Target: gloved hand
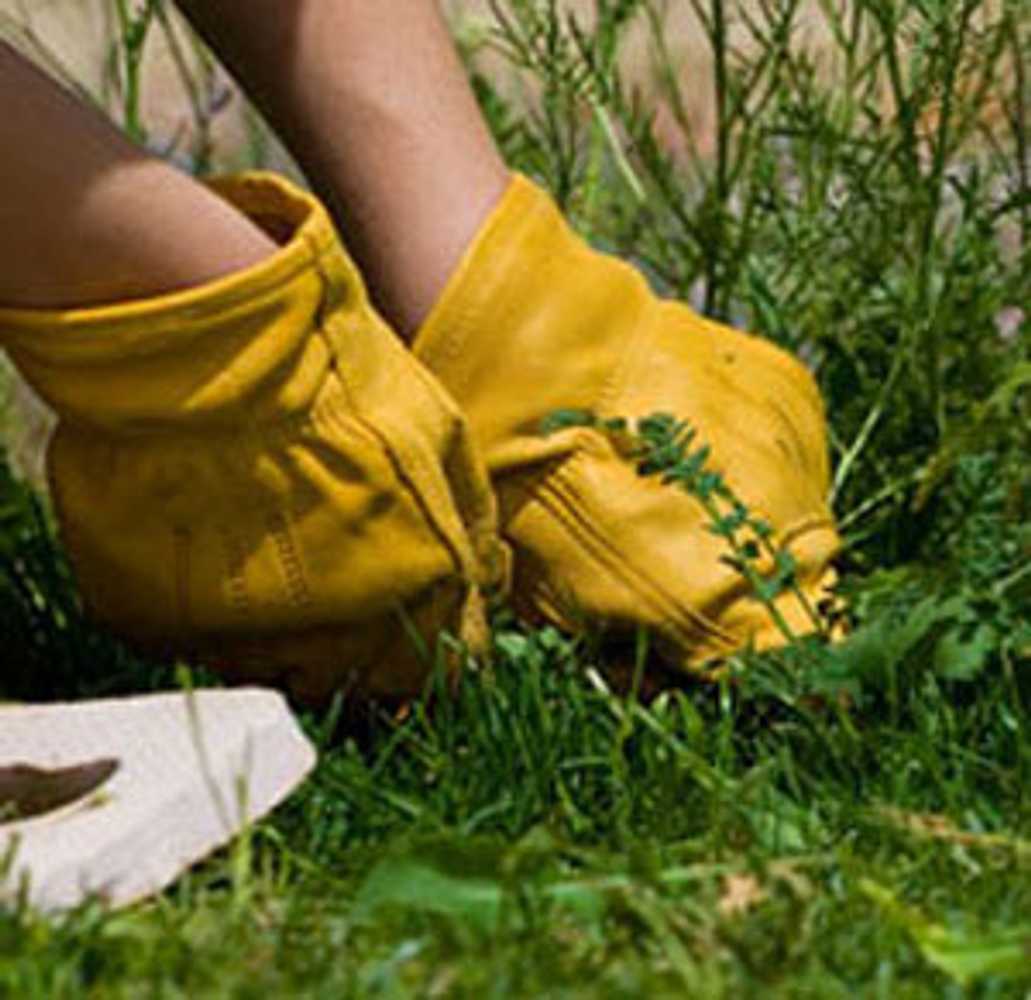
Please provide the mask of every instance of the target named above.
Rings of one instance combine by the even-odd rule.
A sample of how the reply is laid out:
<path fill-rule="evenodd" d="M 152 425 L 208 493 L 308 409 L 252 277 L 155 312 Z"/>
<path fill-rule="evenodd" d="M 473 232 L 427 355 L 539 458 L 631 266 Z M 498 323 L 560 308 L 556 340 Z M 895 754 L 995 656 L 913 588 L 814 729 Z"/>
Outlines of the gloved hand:
<path fill-rule="evenodd" d="M 475 648 L 488 638 L 480 591 L 503 576 L 504 553 L 496 537 L 494 501 L 461 415 L 440 385 L 415 361 L 371 308 L 360 275 L 340 244 L 328 216 L 315 199 L 272 175 L 252 174 L 212 182 L 215 189 L 277 239 L 283 248 L 258 266 L 208 285 L 159 298 L 75 311 L 0 311 L 0 339 L 23 374 L 59 415 L 47 462 L 60 528 L 89 609 L 120 632 L 143 643 L 205 658 L 236 679 L 283 683 L 302 699 L 320 700 L 343 686 L 382 696 L 417 692 L 428 666 L 416 653 L 408 627 L 431 643 L 439 628 L 449 627 Z"/>
<path fill-rule="evenodd" d="M 415 340 L 414 353 L 439 378 L 464 410 L 498 493 L 503 536 L 512 542 L 515 558 L 514 595 L 523 612 L 574 630 L 587 618 L 627 632 L 648 625 L 676 665 L 691 670 L 752 642 L 758 649 L 785 641 L 767 611 L 738 572 L 724 561 L 726 543 L 707 529 L 708 517 L 696 499 L 654 479 L 644 479 L 605 434 L 577 427 L 542 437 L 541 422 L 556 410 L 579 409 L 605 417 L 639 418 L 661 411 L 688 420 L 712 451 L 711 464 L 752 511 L 773 526 L 775 544 L 787 544 L 797 561 L 800 588 L 815 604 L 834 577 L 829 561 L 840 545 L 826 501 L 829 474 L 822 404 L 814 381 L 799 363 L 769 343 L 706 320 L 681 303 L 658 300 L 639 273 L 625 263 L 593 250 L 574 234 L 546 194 L 518 175 L 483 227 Z M 778 598 L 779 611 L 791 628 L 802 634 L 814 626 L 798 598 L 789 591 Z"/>

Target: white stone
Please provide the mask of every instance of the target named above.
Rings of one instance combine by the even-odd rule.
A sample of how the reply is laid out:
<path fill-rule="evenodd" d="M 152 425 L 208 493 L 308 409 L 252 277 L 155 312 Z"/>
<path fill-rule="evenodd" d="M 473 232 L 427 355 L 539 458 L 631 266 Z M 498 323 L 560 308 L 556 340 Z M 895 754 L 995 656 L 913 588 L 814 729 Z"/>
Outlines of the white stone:
<path fill-rule="evenodd" d="M 42 769 L 63 768 L 113 757 L 120 765 L 107 781 L 77 802 L 33 818 L 0 824 L 0 866 L 8 858 L 6 877 L 0 878 L 0 905 L 12 903 L 24 882 L 30 904 L 46 912 L 67 909 L 94 895 L 117 907 L 161 891 L 185 870 L 275 807 L 313 768 L 316 755 L 279 693 L 258 689 L 198 691 L 76 703 L 0 707 L 0 768 L 23 764 Z"/>

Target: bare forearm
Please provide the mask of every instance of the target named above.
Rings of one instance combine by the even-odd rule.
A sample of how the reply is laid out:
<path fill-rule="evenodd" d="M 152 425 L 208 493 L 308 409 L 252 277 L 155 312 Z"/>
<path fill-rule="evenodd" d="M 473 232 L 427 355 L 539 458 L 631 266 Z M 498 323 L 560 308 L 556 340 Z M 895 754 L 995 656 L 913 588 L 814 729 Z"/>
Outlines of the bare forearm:
<path fill-rule="evenodd" d="M 499 197 L 508 175 L 482 120 L 434 0 L 255 0 L 243 4 L 222 0 L 179 0 L 179 6 L 227 63 L 292 150 L 314 186 L 331 207 L 383 310 L 404 333 L 413 331 L 439 293 L 476 229 Z"/>
<path fill-rule="evenodd" d="M 149 295 L 197 284 L 259 260 L 274 247 L 270 240 L 232 209 L 182 174 L 130 145 L 98 112 L 83 106 L 0 41 L 0 233 L 0 307 L 53 308 L 93 305 Z"/>

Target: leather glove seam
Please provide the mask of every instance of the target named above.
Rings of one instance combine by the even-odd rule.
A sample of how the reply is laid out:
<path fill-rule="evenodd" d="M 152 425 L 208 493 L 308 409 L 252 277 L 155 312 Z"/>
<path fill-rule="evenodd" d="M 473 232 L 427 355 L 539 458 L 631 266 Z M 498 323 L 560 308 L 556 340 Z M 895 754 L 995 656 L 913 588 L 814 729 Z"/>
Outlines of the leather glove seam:
<path fill-rule="evenodd" d="M 532 501 L 536 501 L 568 535 L 574 538 L 592 559 L 660 613 L 663 623 L 687 645 L 697 644 L 698 635 L 717 640 L 732 649 L 736 646 L 735 639 L 700 612 L 681 603 L 629 557 L 609 544 L 604 533 L 596 525 L 596 519 L 587 517 L 566 496 L 563 480 L 569 481 L 574 474 L 569 465 L 589 456 L 581 454 L 573 457 L 552 475 L 542 480 Z M 693 623 L 693 631 L 683 628 L 682 621 Z"/>
<path fill-rule="evenodd" d="M 470 560 L 464 557 L 461 547 L 435 513 L 434 503 L 447 503 L 449 509 L 454 506 L 450 497 L 442 497 L 436 485 L 432 481 L 432 469 L 427 476 L 427 465 L 417 452 L 393 441 L 353 406 L 347 415 L 374 440 L 388 461 L 397 482 L 403 489 L 414 509 L 418 511 L 424 524 L 436 537 L 438 542 L 450 558 L 453 568 L 467 588 L 475 586 L 475 576 L 471 571 Z"/>
<path fill-rule="evenodd" d="M 470 540 L 475 562 L 480 564 L 475 577 L 482 586 L 499 585 L 506 590 L 505 580 L 509 574 L 506 564 L 510 561 L 500 549 L 501 545 L 497 531 L 492 527 L 496 520 L 496 505 L 491 491 L 480 491 L 468 465 L 459 461 L 451 474 L 462 477 L 456 494 L 463 498 L 463 503 L 454 503 L 459 520 Z M 473 452 L 478 451 L 473 441 L 464 416 L 451 395 L 416 358 L 413 374 L 421 380 L 430 396 L 441 395 L 441 406 L 446 405 L 453 429 L 466 430 L 466 435 L 456 435 L 460 439 L 465 436 Z M 489 482 L 488 474 L 484 471 L 485 481 Z"/>
<path fill-rule="evenodd" d="M 787 546 L 806 536 L 824 531 L 830 531 L 836 535 L 835 523 L 833 518 L 827 514 L 814 513 L 802 517 L 777 533 L 775 544 Z M 841 548 L 839 544 L 836 548 Z"/>
<path fill-rule="evenodd" d="M 331 371 L 350 410 L 351 416 L 372 435 L 386 455 L 397 479 L 415 501 L 425 523 L 436 534 L 451 558 L 453 566 L 468 586 L 474 584 L 477 574 L 473 572 L 475 560 L 463 553 L 461 543 L 454 535 L 468 535 L 468 528 L 451 493 L 435 481 L 434 468 L 440 466 L 438 461 L 426 463 L 419 448 L 410 448 L 380 427 L 363 413 L 341 369 L 341 336 L 334 336 L 329 326 L 338 320 L 340 304 L 331 301 L 330 292 L 335 286 L 323 263 L 324 252 L 332 248 L 330 244 L 320 249 L 312 243 L 312 264 L 319 278 L 322 290 L 316 311 L 315 332 L 326 342 L 329 353 Z M 419 379 L 431 403 L 444 410 L 443 401 L 435 398 L 434 386 L 415 358 L 409 373 Z M 447 524 L 438 511 L 453 511 L 455 524 Z M 458 413 L 456 409 L 446 416 L 453 421 Z"/>

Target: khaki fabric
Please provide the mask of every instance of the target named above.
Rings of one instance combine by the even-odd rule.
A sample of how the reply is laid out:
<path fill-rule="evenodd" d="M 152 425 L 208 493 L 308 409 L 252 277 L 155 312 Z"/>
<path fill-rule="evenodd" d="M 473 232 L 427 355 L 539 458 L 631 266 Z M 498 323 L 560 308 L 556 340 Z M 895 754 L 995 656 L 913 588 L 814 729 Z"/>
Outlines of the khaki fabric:
<path fill-rule="evenodd" d="M 677 665 L 693 670 L 750 642 L 761 648 L 783 641 L 766 611 L 737 572 L 720 560 L 726 543 L 707 530 L 707 517 L 698 501 L 654 478 L 645 480 L 605 436 L 591 429 L 567 429 L 546 437 L 538 432 L 545 417 L 559 409 L 588 409 L 603 417 L 639 418 L 661 410 L 690 421 L 712 450 L 712 464 L 746 503 L 769 522 L 798 559 L 800 585 L 816 601 L 834 578 L 829 563 L 840 544 L 826 503 L 829 475 L 823 407 L 814 381 L 802 365 L 770 343 L 704 319 L 683 304 L 657 299 L 635 268 L 593 250 L 572 232 L 547 194 L 517 175 L 491 217 L 487 220 L 417 338 L 414 351 L 461 405 L 486 459 L 500 503 L 502 531 L 516 553 L 515 596 L 523 612 L 573 629 L 589 618 L 621 631 L 649 625 Z M 780 612 L 801 633 L 812 627 L 796 596 L 783 595 Z"/>
<path fill-rule="evenodd" d="M 496 537 L 494 501 L 461 414 L 437 381 L 416 362 L 370 306 L 362 280 L 318 201 L 273 175 L 254 173 L 213 181 L 213 188 L 280 241 L 281 250 L 256 267 L 200 288 L 104 308 L 51 312 L 0 310 L 0 341 L 25 377 L 59 414 L 48 458 L 48 470 L 62 533 L 89 609 L 120 632 L 148 645 L 205 658 L 233 678 L 286 684 L 300 698 L 319 701 L 341 687 L 382 695 L 406 695 L 418 689 L 428 668 L 408 634 L 412 628 L 430 643 L 444 626 L 478 649 L 487 641 L 481 590 L 503 577 L 505 554 Z"/>

